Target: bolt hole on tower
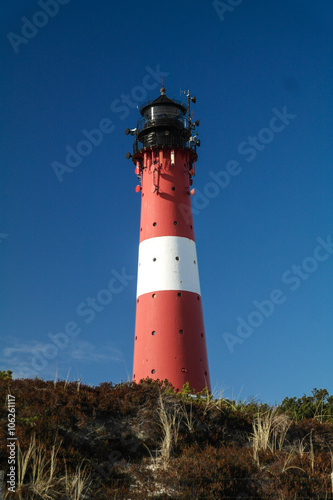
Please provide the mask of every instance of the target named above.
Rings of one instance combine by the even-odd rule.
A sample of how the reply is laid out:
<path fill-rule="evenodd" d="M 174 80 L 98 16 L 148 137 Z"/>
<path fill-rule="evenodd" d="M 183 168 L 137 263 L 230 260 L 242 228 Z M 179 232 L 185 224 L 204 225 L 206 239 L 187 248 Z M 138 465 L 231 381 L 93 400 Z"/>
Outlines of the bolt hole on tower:
<path fill-rule="evenodd" d="M 187 383 L 197 392 L 207 389 L 211 390 L 201 296 L 191 202 L 193 180 L 200 142 L 196 129 L 200 121 L 192 121 L 191 106 L 197 100 L 188 90 L 184 102 L 169 98 L 163 85 L 159 97 L 145 103 L 139 109 L 141 116 L 135 127 L 124 132 L 134 138 L 133 151 L 125 156 L 135 164 L 134 172 L 140 182 L 135 191 L 141 194 L 141 213 L 139 247 L 133 371 L 133 381 L 149 378 L 169 381 L 178 391 Z M 182 216 L 186 210 L 187 218 Z"/>

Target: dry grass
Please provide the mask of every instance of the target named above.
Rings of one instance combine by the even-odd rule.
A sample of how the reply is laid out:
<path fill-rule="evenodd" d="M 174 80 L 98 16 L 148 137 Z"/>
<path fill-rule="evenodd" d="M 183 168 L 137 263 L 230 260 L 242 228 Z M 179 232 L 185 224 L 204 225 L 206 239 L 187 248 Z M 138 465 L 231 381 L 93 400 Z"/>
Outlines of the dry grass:
<path fill-rule="evenodd" d="M 259 410 L 257 416 L 253 422 L 253 433 L 250 437 L 250 441 L 252 441 L 253 451 L 253 456 L 259 467 L 259 452 L 269 450 L 273 452 L 282 449 L 287 432 L 291 424 L 290 418 L 285 414 L 278 414 L 275 408 L 261 414 Z"/>
<path fill-rule="evenodd" d="M 314 464 L 315 458 L 313 445 L 312 436 L 312 430 L 310 433 L 310 455 L 311 465 L 312 473 L 314 470 Z"/>
<path fill-rule="evenodd" d="M 86 467 L 84 467 L 82 462 L 76 469 L 74 476 L 69 476 L 67 472 L 67 466 L 66 469 L 65 476 L 59 481 L 63 482 L 65 492 L 69 499 L 74 500 L 80 500 L 85 498 L 85 492 L 89 489 L 91 482 Z"/>
<path fill-rule="evenodd" d="M 160 391 L 157 412 L 163 433 L 163 439 L 161 447 L 159 451 L 160 457 L 164 465 L 168 464 L 173 447 L 177 445 L 179 429 L 183 416 L 182 408 L 181 405 L 174 402 L 170 405 L 166 407 L 166 396 L 163 396 Z"/>
<path fill-rule="evenodd" d="M 57 445 L 54 444 L 51 451 L 50 459 L 47 460 L 44 446 L 40 444 L 36 444 L 36 439 L 34 434 L 30 440 L 28 451 L 22 453 L 19 443 L 17 456 L 18 462 L 18 490 L 22 489 L 27 482 L 28 471 L 30 471 L 30 477 L 29 486 L 33 492 L 40 495 L 43 494 L 45 499 L 52 499 L 51 493 L 55 486 L 56 481 L 55 477 L 56 463 L 56 459 L 61 443 Z"/>
<path fill-rule="evenodd" d="M 84 492 L 88 491 L 90 486 L 90 482 L 87 470 L 82 463 L 77 467 L 74 475 L 68 475 L 65 462 L 65 476 L 61 476 L 57 475 L 57 456 L 62 442 L 55 442 L 51 449 L 49 459 L 44 445 L 36 442 L 36 438 L 34 434 L 31 438 L 28 449 L 23 453 L 18 442 L 17 451 L 17 463 L 18 467 L 17 486 L 17 499 L 22 500 L 26 498 L 26 493 L 29 492 L 29 499 L 33 500 L 35 499 L 52 500 L 60 497 L 72 500 L 79 500 L 84 498 Z M 7 499 L 8 493 L 3 497 Z"/>
<path fill-rule="evenodd" d="M 139 480 L 134 472 L 135 485 L 131 488 L 142 498 L 158 498 L 162 495 L 166 495 L 167 497 L 178 498 L 177 492 L 165 483 L 165 477 L 159 475 L 162 470 L 164 474 L 170 467 L 172 451 L 177 444 L 180 426 L 184 417 L 189 427 L 193 426 L 192 417 L 192 411 L 189 415 L 186 411 L 186 405 L 180 401 L 170 400 L 168 396 L 160 391 L 159 393 L 157 410 L 158 424 L 162 430 L 163 436 L 162 442 L 154 458 L 148 447 L 144 444 L 149 453 L 150 457 L 149 463 L 144 465 L 145 472 L 151 474 L 152 481 L 148 481 L 148 485 Z"/>
<path fill-rule="evenodd" d="M 183 403 L 182 413 L 183 417 L 183 419 L 190 433 L 192 433 L 194 430 L 193 411 L 193 405 L 192 401 L 189 403 L 190 407 L 189 412 L 187 409 L 186 403 Z"/>
<path fill-rule="evenodd" d="M 155 457 L 152 454 L 149 448 L 143 443 L 148 452 L 149 452 L 151 464 L 147 468 L 157 470 L 161 468 L 166 469 L 169 463 L 171 457 L 172 451 L 177 444 L 180 425 L 184 417 L 184 411 L 185 405 L 182 405 L 181 401 L 168 401 L 168 396 L 159 392 L 157 411 L 158 421 L 158 426 L 162 429 L 163 437 L 160 447 L 156 450 Z M 187 415 L 189 424 L 191 426 L 190 419 L 191 417 Z"/>
<path fill-rule="evenodd" d="M 299 440 L 295 443 L 295 448 L 296 454 L 297 452 L 302 459 L 305 453 L 306 445 L 305 447 L 304 441 L 307 436 L 304 436 L 303 439 Z"/>

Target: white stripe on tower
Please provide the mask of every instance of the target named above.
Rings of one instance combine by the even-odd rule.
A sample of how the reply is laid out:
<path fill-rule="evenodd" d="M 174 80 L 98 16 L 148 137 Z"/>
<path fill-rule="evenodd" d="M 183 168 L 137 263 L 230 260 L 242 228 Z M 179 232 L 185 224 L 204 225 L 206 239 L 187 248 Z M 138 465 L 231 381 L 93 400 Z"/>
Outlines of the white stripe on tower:
<path fill-rule="evenodd" d="M 196 249 L 195 241 L 187 238 L 175 236 L 162 236 L 148 239 L 141 242 L 139 246 L 138 272 L 137 289 L 137 297 L 147 293 L 166 290 L 176 290 L 193 292 L 200 295 L 200 288 Z"/>

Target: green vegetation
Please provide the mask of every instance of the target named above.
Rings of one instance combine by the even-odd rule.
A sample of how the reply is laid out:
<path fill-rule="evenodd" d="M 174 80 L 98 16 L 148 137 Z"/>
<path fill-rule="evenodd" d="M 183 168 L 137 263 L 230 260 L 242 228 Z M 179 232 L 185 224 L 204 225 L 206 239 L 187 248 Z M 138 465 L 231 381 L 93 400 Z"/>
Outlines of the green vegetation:
<path fill-rule="evenodd" d="M 6 370 L 8 371 L 0 371 L 0 380 L 11 380 L 12 378 L 12 371 L 10 370 Z"/>
<path fill-rule="evenodd" d="M 304 394 L 302 398 L 285 398 L 280 406 L 281 410 L 290 414 L 293 419 L 297 420 L 301 420 L 304 418 L 316 418 L 322 422 L 333 422 L 333 394 L 331 397 L 326 389 L 319 389 L 314 388 L 312 391 L 312 396 L 307 396 Z"/>
<path fill-rule="evenodd" d="M 285 398 L 281 405 L 273 408 L 255 401 L 243 402 L 230 401 L 222 397 L 214 398 L 205 391 L 197 395 L 187 384 L 177 393 L 168 381 L 143 380 L 138 383 L 103 383 L 96 387 L 74 382 L 33 379 L 12 380 L 10 372 L 0 372 L 0 469 L 8 472 L 6 441 L 8 420 L 7 394 L 15 395 L 18 474 L 16 478 L 17 490 L 15 495 L 9 495 L 4 484 L 4 499 L 17 498 L 21 500 L 57 499 L 61 500 L 171 498 L 206 499 L 227 498 L 293 499 L 306 498 L 333 499 L 333 419 L 332 415 L 333 399 L 325 389 L 313 389 L 312 394 L 301 398 Z"/>

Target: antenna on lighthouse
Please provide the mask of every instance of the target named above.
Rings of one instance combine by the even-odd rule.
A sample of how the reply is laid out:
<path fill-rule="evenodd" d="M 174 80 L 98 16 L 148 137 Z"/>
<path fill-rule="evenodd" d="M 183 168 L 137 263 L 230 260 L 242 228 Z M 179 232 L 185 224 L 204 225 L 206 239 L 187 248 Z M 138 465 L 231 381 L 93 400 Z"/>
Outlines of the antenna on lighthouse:
<path fill-rule="evenodd" d="M 160 90 L 161 95 L 165 95 L 166 91 L 165 87 L 164 86 L 164 81 L 162 76 L 162 88 Z"/>

